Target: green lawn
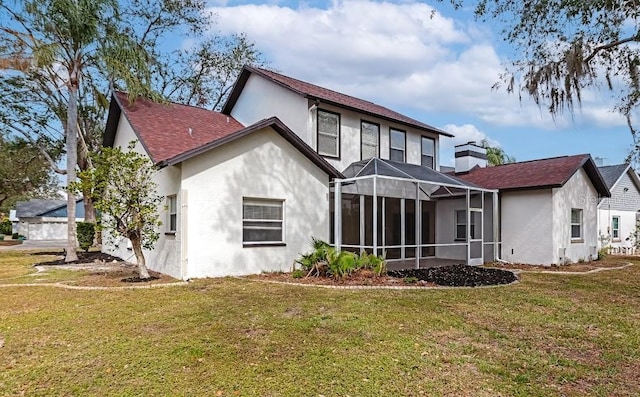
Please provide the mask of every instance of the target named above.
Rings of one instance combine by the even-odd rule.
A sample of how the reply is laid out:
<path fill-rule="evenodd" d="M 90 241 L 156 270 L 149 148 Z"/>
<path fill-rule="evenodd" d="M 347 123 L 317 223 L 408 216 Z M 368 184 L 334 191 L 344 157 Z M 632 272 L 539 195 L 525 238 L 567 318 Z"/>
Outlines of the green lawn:
<path fill-rule="evenodd" d="M 517 285 L 494 288 L 421 290 L 339 290 L 270 284 L 236 279 L 198 280 L 187 286 L 134 290 L 84 291 L 22 286 L 0 288 L 0 395 L 83 395 L 360 396 L 640 396 L 640 264 L 627 269 L 580 276 L 525 274 Z M 7 284 L 34 270 L 28 266 L 37 258 L 15 253 L 0 253 L 0 284 Z"/>

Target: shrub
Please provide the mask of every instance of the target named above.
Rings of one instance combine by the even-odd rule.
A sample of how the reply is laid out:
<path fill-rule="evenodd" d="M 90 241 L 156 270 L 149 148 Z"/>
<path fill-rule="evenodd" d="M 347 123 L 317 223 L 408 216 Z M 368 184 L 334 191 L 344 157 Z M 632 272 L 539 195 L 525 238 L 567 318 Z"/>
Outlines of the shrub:
<path fill-rule="evenodd" d="M 18 239 L 20 235 L 18 234 L 20 233 L 15 232 L 17 233 L 12 233 L 12 239 Z"/>
<path fill-rule="evenodd" d="M 90 222 L 77 222 L 77 228 L 78 240 L 80 248 L 87 252 L 93 244 L 95 236 L 95 224 Z"/>
<path fill-rule="evenodd" d="M 609 254 L 608 253 L 608 247 L 604 247 L 600 249 L 597 254 L 597 260 L 603 260 L 607 258 Z"/>
<path fill-rule="evenodd" d="M 301 269 L 297 269 L 292 272 L 292 277 L 296 279 L 301 278 L 303 278 L 306 274 L 307 273 L 303 270 Z"/>
<path fill-rule="evenodd" d="M 7 235 L 11 235 L 12 233 L 12 225 L 11 221 L 7 218 L 0 223 L 0 234 Z"/>

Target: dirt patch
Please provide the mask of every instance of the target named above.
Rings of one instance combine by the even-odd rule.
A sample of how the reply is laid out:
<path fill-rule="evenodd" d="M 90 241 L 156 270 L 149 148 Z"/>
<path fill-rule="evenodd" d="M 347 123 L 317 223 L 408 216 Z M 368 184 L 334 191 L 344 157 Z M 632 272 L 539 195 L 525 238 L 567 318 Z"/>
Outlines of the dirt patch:
<path fill-rule="evenodd" d="M 630 260 L 637 261 L 639 257 L 626 257 L 622 256 L 620 257 L 608 258 L 604 260 L 593 261 L 560 265 L 549 265 L 551 266 L 512 263 L 507 263 L 497 262 L 485 265 L 490 268 L 509 269 L 516 269 L 528 271 L 547 271 L 570 272 L 588 272 L 600 268 L 614 268 L 624 266 L 628 264 Z"/>
<path fill-rule="evenodd" d="M 0 240 L 0 246 L 11 246 L 18 245 L 22 244 L 22 241 L 18 240 Z"/>
<path fill-rule="evenodd" d="M 398 287 L 409 286 L 413 287 L 456 286 L 482 286 L 508 284 L 517 280 L 517 276 L 512 271 L 497 269 L 491 269 L 462 265 L 454 265 L 422 269 L 411 269 L 388 271 L 387 275 L 377 277 L 372 271 L 360 270 L 342 279 L 336 279 L 324 277 L 313 277 L 293 278 L 290 273 L 268 273 L 248 277 L 252 279 L 257 279 L 304 284 L 347 286 L 393 286 Z"/>
<path fill-rule="evenodd" d="M 83 252 L 78 252 L 78 260 L 71 262 L 64 262 L 64 252 L 60 251 L 38 252 L 30 255 L 35 255 L 58 256 L 58 259 L 37 263 L 34 265 L 41 269 L 60 269 L 80 271 L 85 272 L 82 275 L 64 283 L 68 285 L 79 286 L 102 287 L 121 286 L 125 283 L 131 283 L 158 284 L 173 283 L 177 280 L 169 276 L 159 273 L 153 271 L 149 271 L 150 277 L 143 279 L 139 277 L 136 265 L 124 261 L 111 255 L 97 251 Z"/>

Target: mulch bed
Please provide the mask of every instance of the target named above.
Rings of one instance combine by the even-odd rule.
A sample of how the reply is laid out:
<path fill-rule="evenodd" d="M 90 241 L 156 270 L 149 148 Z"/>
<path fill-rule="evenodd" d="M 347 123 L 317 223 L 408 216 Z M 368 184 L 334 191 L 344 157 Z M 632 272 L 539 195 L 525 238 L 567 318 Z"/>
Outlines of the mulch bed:
<path fill-rule="evenodd" d="M 122 262 L 122 259 L 113 256 L 108 254 L 97 251 L 83 252 L 78 252 L 78 261 L 65 262 L 64 252 L 60 251 L 55 251 L 53 252 L 39 252 L 31 254 L 33 255 L 59 256 L 59 259 L 37 263 L 33 266 L 57 266 L 75 264 L 93 263 L 97 261 L 106 263 L 113 262 Z"/>
<path fill-rule="evenodd" d="M 388 271 L 386 276 L 376 276 L 370 271 L 359 271 L 347 277 L 337 280 L 327 277 L 313 277 L 293 278 L 291 273 L 266 273 L 247 277 L 253 279 L 315 285 L 356 286 L 388 286 L 403 287 L 464 286 L 471 286 L 469 287 L 508 284 L 518 280 L 517 276 L 512 271 L 496 269 L 489 269 L 464 265 L 447 266 L 419 269 L 411 269 Z"/>
<path fill-rule="evenodd" d="M 430 282 L 440 286 L 467 286 L 472 287 L 494 285 L 509 284 L 518 280 L 517 276 L 511 271 L 499 269 L 492 269 L 463 265 L 452 265 L 448 266 L 436 267 L 421 269 L 409 269 L 388 271 L 388 275 L 392 277 L 403 278 L 415 277 L 419 280 Z"/>
<path fill-rule="evenodd" d="M 0 246 L 10 246 L 22 244 L 22 241 L 18 240 L 0 240 Z"/>
<path fill-rule="evenodd" d="M 626 265 L 631 261 L 637 261 L 639 257 L 615 256 L 602 260 L 568 264 L 547 266 L 515 263 L 506 263 L 498 262 L 485 265 L 492 268 L 511 269 L 515 269 L 527 271 L 546 271 L 569 272 L 588 272 L 588 271 L 600 268 L 611 268 L 620 267 Z"/>

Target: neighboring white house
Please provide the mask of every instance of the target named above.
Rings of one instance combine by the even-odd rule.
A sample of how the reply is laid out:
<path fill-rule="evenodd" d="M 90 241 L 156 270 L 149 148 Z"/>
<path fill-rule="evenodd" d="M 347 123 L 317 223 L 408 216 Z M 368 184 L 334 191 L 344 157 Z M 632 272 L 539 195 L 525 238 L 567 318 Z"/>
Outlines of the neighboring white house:
<path fill-rule="evenodd" d="M 14 230 L 21 235 L 30 240 L 65 240 L 67 237 L 67 200 L 33 199 L 27 201 L 21 201 L 16 203 L 16 217 L 18 220 Z M 84 210 L 83 199 L 77 201 L 76 212 L 76 221 L 84 221 Z"/>
<path fill-rule="evenodd" d="M 640 211 L 640 180 L 632 167 L 628 164 L 618 164 L 620 165 L 600 166 L 599 169 L 611 193 L 611 197 L 603 197 L 598 204 L 598 223 L 599 247 L 610 246 L 619 249 L 636 242 L 633 236 Z"/>
<path fill-rule="evenodd" d="M 509 262 L 546 265 L 576 262 L 593 259 L 597 256 L 598 233 L 597 222 L 598 203 L 600 199 L 610 195 L 607 185 L 590 155 L 585 154 L 536 160 L 489 167 L 475 167 L 466 172 L 456 172 L 456 176 L 480 186 L 499 190 L 499 207 L 501 251 L 500 258 Z"/>
<path fill-rule="evenodd" d="M 495 192 L 438 172 L 439 138 L 450 134 L 381 106 L 272 72 L 245 66 L 221 113 L 184 105 L 154 103 L 139 97 L 132 104 L 124 93 L 116 93 L 111 102 L 104 145 L 125 148 L 130 141 L 137 141 L 136 150 L 149 156 L 161 169 L 156 178 L 159 194 L 167 198 L 161 237 L 153 251 L 147 252 L 149 268 L 183 279 L 199 277 L 249 274 L 272 270 L 289 270 L 300 253 L 308 251 L 312 237 L 331 241 L 341 248 L 384 253 L 399 266 L 420 266 L 427 259 L 437 259 L 436 247 L 439 243 L 457 247 L 457 253 L 442 258 L 464 263 L 480 263 L 486 258 L 493 259 L 495 236 L 491 223 L 479 229 L 473 219 L 492 216 L 490 201 Z M 439 219 L 438 206 L 455 199 L 461 201 L 465 219 L 472 219 L 470 229 L 462 221 L 456 226 L 459 239 L 454 240 L 451 216 Z M 106 241 L 104 251 L 126 259 L 135 260 L 126 240 Z M 468 195 L 475 196 L 470 206 L 463 199 Z M 439 230 L 441 224 L 446 226 L 448 237 Z M 486 235 L 471 232 L 488 228 Z M 482 249 L 486 243 L 492 248 L 490 252 Z"/>

